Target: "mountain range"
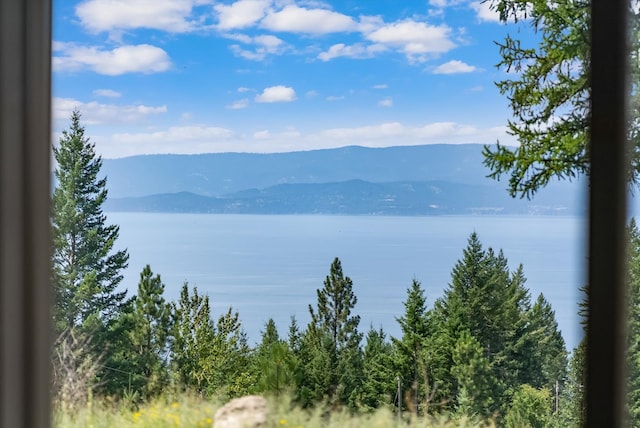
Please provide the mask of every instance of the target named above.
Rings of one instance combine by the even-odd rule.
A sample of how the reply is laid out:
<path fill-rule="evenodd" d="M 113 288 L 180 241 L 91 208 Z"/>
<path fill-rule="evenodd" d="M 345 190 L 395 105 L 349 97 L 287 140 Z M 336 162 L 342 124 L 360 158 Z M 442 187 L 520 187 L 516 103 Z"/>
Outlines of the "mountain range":
<path fill-rule="evenodd" d="M 104 159 L 102 171 L 107 177 L 109 196 L 105 205 L 106 211 L 183 212 L 254 214 L 330 214 L 375 215 L 512 214 L 580 214 L 584 212 L 584 181 L 556 181 L 539 191 L 532 200 L 510 198 L 506 191 L 506 182 L 487 178 L 489 172 L 483 164 L 482 144 L 434 145 L 370 148 L 355 146 L 332 149 L 269 154 L 231 153 L 184 155 L 147 155 L 116 159 Z"/>

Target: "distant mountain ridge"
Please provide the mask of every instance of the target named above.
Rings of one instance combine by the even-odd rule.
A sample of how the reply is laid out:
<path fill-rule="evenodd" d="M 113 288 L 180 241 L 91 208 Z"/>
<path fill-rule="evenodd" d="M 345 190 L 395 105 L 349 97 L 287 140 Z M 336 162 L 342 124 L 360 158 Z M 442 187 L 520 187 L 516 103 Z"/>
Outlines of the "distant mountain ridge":
<path fill-rule="evenodd" d="M 103 171 L 108 178 L 109 197 L 105 206 L 106 211 L 180 212 L 251 214 L 333 214 L 356 215 L 532 214 L 580 214 L 584 212 L 582 201 L 583 187 L 581 183 L 555 182 L 540 191 L 533 200 L 509 198 L 504 183 L 485 178 L 489 171 L 482 165 L 482 145 L 428 145 L 381 148 L 349 147 L 333 149 L 271 154 L 230 153 L 189 155 L 152 155 L 104 160 Z"/>
<path fill-rule="evenodd" d="M 461 145 L 398 146 L 385 148 L 371 148 L 352 146 L 342 148 L 280 153 L 259 154 L 255 153 L 223 153 L 188 155 L 145 155 L 116 159 L 104 159 L 102 172 L 107 174 L 110 196 L 116 198 L 185 191 L 206 196 L 218 196 L 253 188 L 265 188 L 279 184 L 320 183 L 339 182 L 357 179 L 372 182 L 419 181 L 447 181 L 465 184 L 482 184 L 488 172 L 482 163 L 482 146 L 474 144 Z"/>

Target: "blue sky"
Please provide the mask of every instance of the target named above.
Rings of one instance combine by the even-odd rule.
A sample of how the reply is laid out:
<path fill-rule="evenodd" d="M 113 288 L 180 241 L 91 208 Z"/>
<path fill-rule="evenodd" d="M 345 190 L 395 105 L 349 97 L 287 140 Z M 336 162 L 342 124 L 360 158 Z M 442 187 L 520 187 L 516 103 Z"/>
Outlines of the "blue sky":
<path fill-rule="evenodd" d="M 502 24 L 487 5 L 473 0 L 330 0 L 248 0 L 226 1 L 196 0 L 68 0 L 54 2 L 53 87 L 54 139 L 68 125 L 70 112 L 77 107 L 99 154 L 109 158 L 151 153 L 276 152 L 359 145 L 374 147 L 442 143 L 516 143 L 505 131 L 510 112 L 507 101 L 493 83 L 508 76 L 495 66 L 500 60 L 497 44 L 508 32 L 521 38 L 531 36 L 526 28 Z"/>

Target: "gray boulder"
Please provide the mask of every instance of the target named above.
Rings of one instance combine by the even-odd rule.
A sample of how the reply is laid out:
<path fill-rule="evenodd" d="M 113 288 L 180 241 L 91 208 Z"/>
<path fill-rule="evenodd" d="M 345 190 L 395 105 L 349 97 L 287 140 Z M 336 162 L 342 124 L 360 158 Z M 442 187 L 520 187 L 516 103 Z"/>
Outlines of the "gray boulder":
<path fill-rule="evenodd" d="M 264 428 L 267 424 L 268 410 L 267 401 L 263 397 L 254 395 L 233 399 L 222 407 L 215 413 L 214 420 L 214 428 Z"/>

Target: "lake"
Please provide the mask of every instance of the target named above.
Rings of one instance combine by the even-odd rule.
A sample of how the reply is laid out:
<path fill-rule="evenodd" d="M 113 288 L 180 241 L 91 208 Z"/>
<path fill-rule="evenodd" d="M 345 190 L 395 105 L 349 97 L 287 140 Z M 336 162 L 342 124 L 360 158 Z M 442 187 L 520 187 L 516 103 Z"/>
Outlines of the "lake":
<path fill-rule="evenodd" d="M 569 351 L 577 345 L 582 335 L 577 314 L 577 306 L 580 299 L 579 287 L 586 283 L 586 220 L 579 217 L 544 216 L 466 216 L 410 217 L 298 215 L 230 215 L 139 213 L 107 213 L 108 223 L 120 225 L 120 237 L 116 245 L 129 250 L 130 260 L 122 286 L 131 294 L 136 293 L 140 270 L 148 263 L 166 284 L 165 295 L 168 300 L 176 300 L 185 281 L 210 297 L 214 319 L 231 305 L 238 311 L 251 345 L 259 340 L 265 323 L 271 316 L 276 322 L 282 337 L 287 335 L 291 316 L 295 315 L 301 328 L 309 322 L 308 304 L 316 305 L 316 290 L 322 287 L 334 257 L 340 257 L 344 274 L 352 279 L 358 302 L 353 312 L 361 316 L 360 331 L 366 333 L 371 325 L 397 337 L 401 331 L 395 319 L 403 314 L 406 291 L 414 277 L 421 282 L 430 307 L 448 285 L 452 268 L 461 257 L 470 234 L 475 231 L 485 248 L 502 249 L 512 270 L 522 263 L 533 301 L 541 291 L 552 304 Z"/>

